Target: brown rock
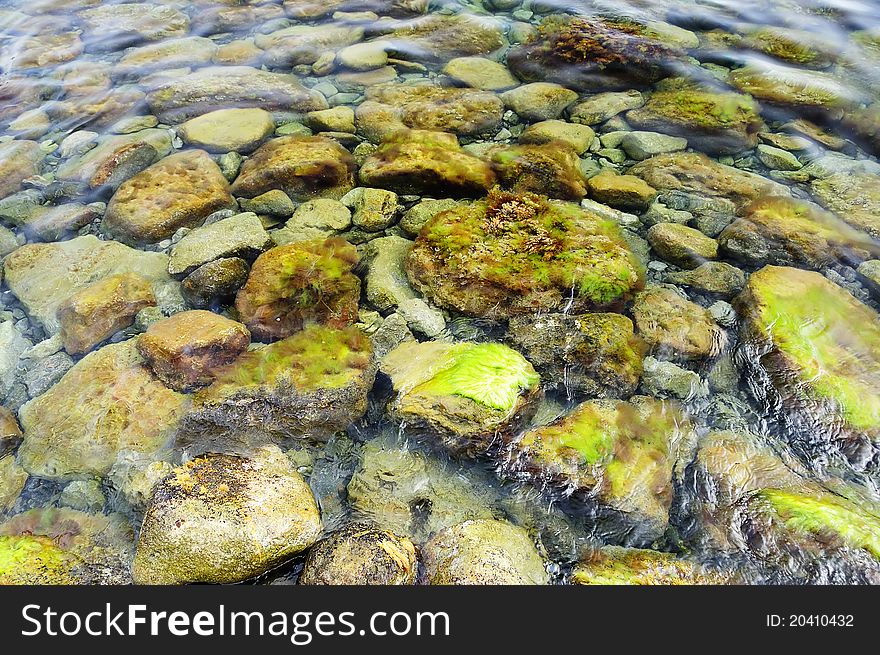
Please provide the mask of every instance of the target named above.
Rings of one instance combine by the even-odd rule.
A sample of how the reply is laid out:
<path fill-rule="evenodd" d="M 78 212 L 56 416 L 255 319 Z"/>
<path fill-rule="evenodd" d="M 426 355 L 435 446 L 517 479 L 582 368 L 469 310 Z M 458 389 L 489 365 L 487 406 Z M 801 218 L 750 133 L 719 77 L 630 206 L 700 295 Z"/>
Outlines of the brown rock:
<path fill-rule="evenodd" d="M 15 416 L 10 410 L 4 407 L 0 406 L 0 458 L 15 448 L 20 442 L 22 437 L 22 433 Z"/>
<path fill-rule="evenodd" d="M 683 298 L 670 288 L 655 286 L 640 293 L 635 299 L 632 310 L 639 335 L 654 349 L 687 360 L 700 359 L 718 353 L 722 344 L 723 335 L 707 310 Z"/>
<path fill-rule="evenodd" d="M 85 353 L 120 330 L 132 324 L 137 313 L 146 306 L 156 306 L 156 300 L 149 281 L 134 273 L 123 273 L 105 278 L 74 294 L 59 306 L 57 315 L 61 328 L 61 335 L 65 350 L 72 355 Z"/>
<path fill-rule="evenodd" d="M 657 191 L 651 186 L 641 179 L 632 175 L 619 175 L 607 170 L 592 177 L 589 181 L 590 197 L 600 202 L 613 207 L 628 210 L 645 210 L 657 195 Z"/>
<path fill-rule="evenodd" d="M 177 313 L 166 319 L 153 323 L 139 339 L 137 345 L 138 351 L 159 379 L 176 391 L 187 391 L 212 383 L 214 369 L 229 364 L 247 349 L 250 339 L 249 331 L 241 324 L 209 311 L 194 310 Z"/>
<path fill-rule="evenodd" d="M 42 159 L 42 154 L 39 146 L 35 141 L 15 140 L 0 144 L 0 199 L 19 191 L 23 180 L 39 173 L 39 163 Z"/>

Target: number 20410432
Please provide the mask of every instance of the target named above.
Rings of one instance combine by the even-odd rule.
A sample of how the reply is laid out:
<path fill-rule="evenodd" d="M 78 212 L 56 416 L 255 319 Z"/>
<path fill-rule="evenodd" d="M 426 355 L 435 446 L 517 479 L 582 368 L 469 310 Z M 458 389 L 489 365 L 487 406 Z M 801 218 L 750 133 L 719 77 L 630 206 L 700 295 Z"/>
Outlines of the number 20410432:
<path fill-rule="evenodd" d="M 794 614 L 788 615 L 768 614 L 766 617 L 766 627 L 854 627 L 854 616 L 850 614 Z"/>

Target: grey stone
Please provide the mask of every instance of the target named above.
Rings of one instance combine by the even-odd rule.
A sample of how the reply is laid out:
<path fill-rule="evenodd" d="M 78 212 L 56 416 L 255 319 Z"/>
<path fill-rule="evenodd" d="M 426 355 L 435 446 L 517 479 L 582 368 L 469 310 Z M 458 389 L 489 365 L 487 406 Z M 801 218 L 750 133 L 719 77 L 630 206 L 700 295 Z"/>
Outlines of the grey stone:
<path fill-rule="evenodd" d="M 413 241 L 395 236 L 390 236 L 372 240 L 365 247 L 365 256 L 368 268 L 366 291 L 368 301 L 378 310 L 382 312 L 389 311 L 397 307 L 401 302 L 418 297 L 410 286 L 404 267 L 405 260 L 413 245 Z"/>
<path fill-rule="evenodd" d="M 239 214 L 212 224 L 194 229 L 183 238 L 171 251 L 168 266 L 169 275 L 178 276 L 184 275 L 194 270 L 203 264 L 223 257 L 254 256 L 271 246 L 271 238 L 265 230 L 256 214 L 247 212 Z"/>
<path fill-rule="evenodd" d="M 669 361 L 662 361 L 650 356 L 643 361 L 643 370 L 641 384 L 645 392 L 656 397 L 673 397 L 683 400 L 706 397 L 708 393 L 707 385 L 697 373 L 683 368 Z"/>

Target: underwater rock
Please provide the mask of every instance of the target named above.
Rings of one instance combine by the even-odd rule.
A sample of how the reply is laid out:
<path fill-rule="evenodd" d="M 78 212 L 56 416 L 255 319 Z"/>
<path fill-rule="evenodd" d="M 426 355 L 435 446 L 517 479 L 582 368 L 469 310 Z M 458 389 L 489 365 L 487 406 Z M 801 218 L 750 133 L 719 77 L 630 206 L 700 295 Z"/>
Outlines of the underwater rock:
<path fill-rule="evenodd" d="M 200 445 L 206 440 L 208 449 L 223 437 L 232 440 L 243 440 L 250 446 L 249 433 L 304 437 L 326 440 L 332 433 L 344 430 L 364 415 L 367 407 L 367 395 L 373 385 L 376 369 L 369 339 L 359 330 L 353 327 L 340 330 L 312 324 L 283 340 L 247 352 L 226 367 L 214 371 L 214 383 L 194 394 L 192 410 L 187 415 L 178 436 L 179 443 L 191 442 Z"/>
<path fill-rule="evenodd" d="M 760 107 L 750 96 L 736 93 L 710 90 L 695 86 L 686 80 L 675 79 L 663 82 L 642 107 L 627 112 L 626 121 L 638 129 L 656 131 L 678 137 L 684 137 L 692 147 L 705 153 L 718 155 L 735 154 L 754 147 L 758 140 L 758 133 L 765 127 L 759 113 Z"/>
<path fill-rule="evenodd" d="M 512 49 L 508 54 L 508 65 L 513 73 L 523 80 L 553 82 L 581 91 L 611 91 L 624 90 L 648 85 L 664 77 L 668 69 L 683 58 L 684 52 L 674 45 L 669 46 L 654 37 L 643 25 L 623 19 L 598 19 L 559 15 L 552 15 L 543 19 L 535 36 L 529 41 Z"/>
<path fill-rule="evenodd" d="M 486 55 L 498 50 L 505 45 L 503 24 L 493 17 L 467 14 L 445 15 L 433 13 L 426 16 L 402 21 L 388 34 L 382 37 L 389 42 L 396 55 L 405 60 L 424 63 L 444 63 L 456 57 L 480 55 Z"/>
<path fill-rule="evenodd" d="M 302 113 L 328 108 L 326 100 L 319 92 L 306 89 L 294 75 L 266 71 L 246 66 L 219 66 L 203 68 L 181 77 L 169 78 L 148 93 L 147 100 L 151 110 L 162 122 L 174 124 L 212 111 L 230 108 L 259 108 L 269 111 L 290 111 Z"/>
<path fill-rule="evenodd" d="M 314 64 L 324 52 L 332 53 L 345 47 L 360 41 L 363 36 L 363 28 L 343 25 L 325 24 L 320 26 L 306 25 L 294 25 L 265 34 L 257 32 L 254 37 L 255 46 L 264 51 L 263 59 L 267 65 L 276 68 L 288 68 L 303 64 Z"/>
<path fill-rule="evenodd" d="M 514 350 L 497 343 L 405 342 L 386 355 L 380 363 L 380 371 L 390 378 L 395 395 L 388 405 L 389 415 L 412 431 L 424 433 L 427 439 L 454 453 L 471 455 L 486 451 L 498 433 L 508 430 L 527 419 L 541 395 L 540 378 L 530 363 Z"/>
<path fill-rule="evenodd" d="M 353 176 L 355 165 L 351 154 L 337 142 L 329 138 L 317 136 L 287 136 L 273 139 L 262 145 L 245 161 L 232 187 L 232 194 L 252 198 L 273 189 L 282 189 L 291 199 L 306 200 L 317 197 L 330 197 L 338 199 L 354 186 Z"/>
<path fill-rule="evenodd" d="M 740 208 L 751 201 L 767 196 L 791 196 L 787 187 L 756 174 L 719 163 L 700 153 L 680 152 L 658 155 L 635 165 L 629 170 L 629 174 L 640 177 L 654 188 L 662 192 L 678 191 L 709 198 L 720 198 L 730 200 Z"/>
<path fill-rule="evenodd" d="M 138 339 L 137 350 L 159 379 L 173 389 L 184 392 L 213 382 L 213 371 L 232 362 L 247 349 L 251 337 L 246 328 L 241 324 L 208 311 L 194 310 L 178 313 L 152 324 Z"/>
<path fill-rule="evenodd" d="M 121 78 L 142 76 L 148 72 L 161 69 L 166 70 L 175 68 L 204 66 L 210 64 L 218 48 L 216 44 L 210 39 L 197 36 L 191 36 L 183 38 L 167 40 L 131 49 L 127 51 L 113 68 L 113 76 Z"/>
<path fill-rule="evenodd" d="M 275 567 L 314 544 L 322 532 L 321 517 L 313 495 L 306 482 L 277 447 L 267 446 L 250 458 L 216 454 L 193 459 L 179 467 L 155 486 L 145 515 L 132 568 L 132 577 L 137 584 L 230 583 L 249 579 Z"/>
<path fill-rule="evenodd" d="M 626 398 L 634 392 L 639 382 L 644 346 L 634 334 L 631 319 L 619 314 L 593 313 L 576 315 L 548 313 L 535 316 L 520 316 L 512 318 L 509 323 L 509 336 L 512 342 L 541 373 L 545 380 L 570 392 L 598 397 Z"/>
<path fill-rule="evenodd" d="M 351 211 L 342 202 L 328 198 L 317 198 L 300 204 L 287 221 L 284 226 L 271 232 L 272 239 L 279 245 L 286 245 L 291 243 L 323 239 L 337 235 L 351 227 L 352 223 Z"/>
<path fill-rule="evenodd" d="M 363 524 L 352 524 L 320 541 L 311 548 L 298 583 L 305 585 L 409 585 L 415 583 L 417 569 L 416 550 L 409 538 L 398 536 L 389 531 Z"/>
<path fill-rule="evenodd" d="M 638 334 L 650 345 L 651 349 L 664 355 L 685 360 L 698 360 L 717 354 L 722 348 L 725 337 L 707 310 L 684 298 L 671 288 L 660 286 L 652 286 L 637 295 L 632 307 L 632 311 Z"/>
<path fill-rule="evenodd" d="M 781 197 L 772 197 L 753 202 L 742 210 L 742 217 L 737 219 L 719 234 L 720 247 L 733 258 L 755 266 L 760 266 L 769 263 L 780 265 L 803 265 L 818 269 L 839 262 L 852 262 L 867 259 L 873 253 L 878 253 L 878 245 L 873 239 L 853 228 L 836 216 L 807 201 Z"/>
<path fill-rule="evenodd" d="M 71 295 L 58 306 L 57 317 L 64 349 L 72 355 L 83 354 L 133 323 L 136 315 L 143 308 L 156 305 L 156 300 L 149 281 L 136 273 L 126 272 L 104 278 Z"/>
<path fill-rule="evenodd" d="M 159 161 L 120 185 L 108 204 L 102 227 L 104 231 L 121 241 L 134 244 L 143 243 L 154 243 L 170 237 L 180 228 L 199 226 L 212 212 L 232 206 L 234 201 L 229 192 L 229 186 L 218 167 L 204 150 L 178 152 Z"/>
<path fill-rule="evenodd" d="M 84 30 L 84 39 L 88 50 L 108 51 L 145 41 L 157 41 L 172 37 L 181 37 L 186 35 L 190 22 L 187 15 L 172 7 L 148 3 L 104 5 L 78 12 L 77 16 Z"/>
<path fill-rule="evenodd" d="M 91 223 L 100 217 L 100 213 L 94 206 L 82 205 L 78 203 L 66 203 L 61 205 L 51 206 L 39 206 L 20 227 L 30 239 L 50 242 L 61 240 Z"/>
<path fill-rule="evenodd" d="M 352 324 L 356 320 L 360 290 L 360 279 L 350 272 L 358 261 L 356 248 L 338 236 L 330 239 L 299 242 L 273 248 L 259 256 L 252 267 L 247 281 L 237 294 L 235 304 L 241 320 L 258 340 L 272 340 L 286 337 L 310 323 L 319 323 L 339 328 Z"/>
<path fill-rule="evenodd" d="M 405 269 L 405 263 L 413 245 L 413 241 L 397 236 L 388 236 L 372 240 L 365 246 L 364 256 L 368 269 L 366 285 L 366 296 L 371 305 L 381 312 L 386 312 L 394 309 L 404 301 L 416 298 L 416 294 L 410 286 Z"/>
<path fill-rule="evenodd" d="M 502 91 L 518 85 L 519 82 L 504 65 L 487 58 L 471 56 L 467 57 L 459 57 L 449 60 L 445 65 L 442 72 L 451 79 L 466 86 L 482 90 L 497 91 Z"/>
<path fill-rule="evenodd" d="M 433 585 L 547 585 L 548 579 L 544 563 L 527 531 L 506 521 L 477 519 L 455 525 L 441 531 L 424 545 L 423 554 L 428 582 Z"/>
<path fill-rule="evenodd" d="M 790 419 L 808 441 L 837 446 L 856 467 L 864 468 L 878 457 L 878 436 L 880 428 L 880 397 L 877 380 L 880 376 L 880 360 L 877 356 L 880 340 L 880 319 L 875 311 L 855 299 L 846 291 L 818 273 L 789 267 L 767 266 L 752 274 L 736 304 L 743 319 L 741 339 L 752 354 L 748 359 L 755 368 L 756 389 L 769 384 L 790 414 Z"/>
<path fill-rule="evenodd" d="M 741 291 L 746 281 L 745 272 L 725 262 L 705 262 L 694 269 L 675 272 L 668 274 L 666 279 L 671 283 L 692 288 L 703 293 L 714 294 L 727 298 Z"/>
<path fill-rule="evenodd" d="M 572 583 L 582 585 L 693 585 L 722 584 L 726 581 L 725 576 L 706 570 L 694 562 L 669 553 L 652 550 L 605 546 L 579 561 L 572 572 L 571 579 Z"/>
<path fill-rule="evenodd" d="M 535 82 L 522 85 L 503 93 L 501 97 L 506 108 L 512 110 L 521 118 L 526 121 L 541 121 L 558 118 L 578 97 L 577 93 L 560 85 L 546 82 Z"/>
<path fill-rule="evenodd" d="M 366 100 L 391 108 L 400 121 L 408 127 L 420 130 L 448 132 L 460 135 L 472 135 L 495 131 L 501 122 L 504 104 L 494 93 L 478 90 L 422 84 L 417 85 L 393 83 L 370 86 L 366 92 Z"/>
<path fill-rule="evenodd" d="M 695 268 L 707 260 L 716 259 L 718 252 L 718 242 L 695 229 L 676 223 L 657 223 L 648 230 L 647 237 L 652 249 L 664 260 L 686 269 Z"/>
<path fill-rule="evenodd" d="M 4 198 L 20 190 L 23 180 L 40 172 L 40 165 L 44 156 L 38 144 L 34 141 L 12 140 L 0 144 L 0 198 Z"/>
<path fill-rule="evenodd" d="M 270 113 L 260 108 L 230 108 L 213 111 L 188 120 L 177 128 L 177 134 L 188 145 L 204 149 L 209 152 L 222 153 L 233 151 L 246 154 L 254 150 L 267 138 L 272 135 L 275 129 L 275 122 Z"/>
<path fill-rule="evenodd" d="M 626 111 L 636 109 L 644 105 L 645 99 L 640 91 L 633 89 L 627 91 L 598 93 L 590 96 L 570 107 L 569 112 L 570 120 L 575 123 L 593 126 L 604 122 Z"/>
<path fill-rule="evenodd" d="M 565 142 L 575 150 L 576 154 L 581 155 L 589 149 L 595 137 L 594 131 L 588 126 L 554 119 L 542 121 L 528 126 L 519 137 L 519 143 L 524 144 L 543 144 L 558 141 Z"/>
<path fill-rule="evenodd" d="M 130 584 L 131 578 L 129 571 L 133 548 L 133 535 L 130 527 L 121 515 L 90 514 L 71 509 L 51 507 L 31 510 L 14 516 L 0 524 L 0 585 L 107 585 Z"/>
<path fill-rule="evenodd" d="M 875 174 L 838 172 L 812 182 L 811 189 L 813 194 L 822 205 L 856 228 L 864 231 L 876 239 L 880 239 L 880 183 L 880 176 Z"/>
<path fill-rule="evenodd" d="M 202 265 L 189 274 L 181 283 L 181 292 L 187 303 L 193 307 L 202 309 L 209 307 L 216 302 L 234 296 L 247 280 L 249 267 L 245 260 L 238 258 L 220 258 Z"/>
<path fill-rule="evenodd" d="M 17 464 L 14 454 L 0 455 L 0 456 L 0 516 L 13 507 L 25 486 L 28 479 L 28 475 L 26 471 Z"/>
<path fill-rule="evenodd" d="M 93 476 L 101 477 L 109 471 L 120 451 L 129 450 L 147 453 L 156 452 L 167 443 L 183 412 L 186 397 L 168 389 L 156 379 L 137 352 L 134 339 L 109 345 L 87 355 L 65 374 L 60 381 L 43 394 L 22 406 L 19 414 L 25 437 L 18 451 L 19 462 L 31 475 L 56 480 L 84 479 Z"/>
<path fill-rule="evenodd" d="M 397 194 L 388 190 L 358 187 L 347 193 L 340 201 L 352 210 L 351 220 L 353 225 L 369 232 L 380 232 L 390 226 L 396 218 L 399 205 Z"/>
<path fill-rule="evenodd" d="M 599 202 L 620 209 L 628 211 L 641 211 L 645 209 L 653 202 L 657 195 L 656 189 L 641 179 L 633 175 L 620 175 L 606 169 L 590 178 L 589 183 L 590 197 Z"/>
<path fill-rule="evenodd" d="M 516 193 L 539 193 L 549 197 L 567 200 L 579 200 L 586 195 L 586 185 L 577 153 L 570 145 L 562 141 L 553 142 L 537 145 L 530 144 L 524 145 L 498 146 L 488 151 L 485 156 L 490 162 L 501 186 Z"/>
<path fill-rule="evenodd" d="M 14 321 L 10 320 L 5 320 L 0 323 L 0 396 L 5 399 L 18 379 L 17 368 L 21 355 L 33 344 L 16 329 Z"/>
<path fill-rule="evenodd" d="M 268 248 L 272 244 L 272 240 L 255 213 L 241 213 L 194 229 L 186 234 L 171 250 L 168 263 L 169 274 L 175 276 L 185 275 L 206 263 L 224 257 L 241 257 L 250 259 Z"/>
<path fill-rule="evenodd" d="M 584 506 L 599 523 L 603 536 L 623 545 L 645 546 L 662 536 L 668 524 L 674 484 L 680 479 L 697 443 L 691 426 L 675 404 L 637 395 L 628 402 L 616 400 L 597 400 L 584 402 L 553 423 L 530 430 L 511 443 L 501 466 L 508 474 L 525 479 L 542 488 L 555 490 Z"/>
<path fill-rule="evenodd" d="M 22 434 L 15 415 L 7 408 L 0 406 L 0 458 L 15 449 L 19 444 L 22 438 Z"/>
<path fill-rule="evenodd" d="M 495 176 L 489 164 L 467 153 L 461 149 L 455 136 L 448 133 L 419 130 L 406 130 L 386 139 L 375 153 L 368 158 L 361 167 L 359 174 L 361 183 L 365 186 L 389 189 L 402 194 L 429 194 L 433 192 L 446 196 L 458 197 L 481 196 L 495 184 Z"/>
<path fill-rule="evenodd" d="M 50 335 L 57 334 L 61 327 L 56 313 L 61 304 L 76 293 L 99 281 L 115 275 L 133 273 L 149 281 L 159 306 L 168 312 L 178 310 L 182 304 L 177 283 L 167 275 L 167 256 L 161 253 L 139 251 L 114 241 L 102 241 L 90 234 L 67 241 L 45 244 L 26 244 L 6 257 L 3 263 L 5 281 L 11 291 L 23 304 L 30 318 L 44 328 Z"/>
<path fill-rule="evenodd" d="M 435 216 L 423 228 L 407 260 L 407 272 L 414 288 L 437 304 L 472 316 L 502 318 L 539 311 L 557 311 L 565 307 L 576 312 L 618 304 L 642 285 L 642 271 L 616 225 L 574 204 L 548 200 L 535 194 L 515 194 L 494 190 L 486 200 L 465 204 Z"/>

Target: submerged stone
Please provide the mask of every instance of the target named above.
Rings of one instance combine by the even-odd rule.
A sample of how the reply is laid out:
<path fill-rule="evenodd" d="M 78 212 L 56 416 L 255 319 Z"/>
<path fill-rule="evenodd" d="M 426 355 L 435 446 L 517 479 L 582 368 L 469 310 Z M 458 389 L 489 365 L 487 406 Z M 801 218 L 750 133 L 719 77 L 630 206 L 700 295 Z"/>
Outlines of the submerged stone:
<path fill-rule="evenodd" d="M 0 198 L 4 198 L 20 190 L 23 180 L 40 172 L 39 165 L 43 158 L 43 154 L 38 143 L 32 141 L 12 140 L 0 144 Z"/>
<path fill-rule="evenodd" d="M 716 354 L 721 350 L 724 343 L 724 337 L 711 315 L 706 309 L 684 298 L 671 288 L 659 286 L 652 286 L 638 294 L 633 304 L 632 311 L 639 335 L 651 346 L 652 350 L 661 352 L 665 355 L 686 360 L 702 359 Z"/>
<path fill-rule="evenodd" d="M 670 553 L 644 549 L 624 548 L 613 546 L 606 546 L 596 551 L 577 563 L 570 579 L 576 585 L 693 585 L 720 584 L 725 581 L 724 577 L 705 570 L 696 563 Z"/>
<path fill-rule="evenodd" d="M 490 54 L 504 46 L 505 42 L 502 23 L 493 17 L 467 14 L 444 15 L 433 13 L 425 16 L 400 22 L 391 33 L 385 36 L 398 56 L 408 60 L 427 63 L 445 62 L 456 57 Z"/>
<path fill-rule="evenodd" d="M 555 141 L 550 143 L 506 146 L 499 146 L 489 151 L 486 156 L 491 163 L 501 186 L 516 193 L 539 193 L 549 197 L 567 200 L 579 200 L 586 195 L 586 185 L 577 153 L 570 145 L 562 141 Z"/>
<path fill-rule="evenodd" d="M 386 355 L 380 363 L 380 370 L 390 378 L 395 395 L 388 407 L 391 415 L 409 428 L 426 434 L 452 452 L 474 454 L 487 449 L 496 434 L 524 420 L 541 394 L 538 375 L 530 363 L 514 350 L 496 343 L 405 342 Z"/>
<path fill-rule="evenodd" d="M 168 263 L 169 274 L 179 276 L 191 272 L 202 265 L 222 257 L 244 257 L 250 259 L 268 248 L 273 242 L 256 215 L 252 213 L 241 213 L 194 229 L 186 234 L 171 250 Z"/>
<path fill-rule="evenodd" d="M 226 455 L 209 455 L 190 461 L 174 470 L 154 487 L 141 530 L 132 568 L 132 577 L 137 584 L 232 583 L 252 578 L 277 566 L 315 543 L 322 531 L 321 517 L 313 495 L 306 482 L 278 447 L 265 447 L 249 458 Z"/>
<path fill-rule="evenodd" d="M 204 149 L 210 152 L 225 153 L 232 151 L 246 154 L 254 150 L 267 138 L 272 135 L 275 129 L 275 122 L 270 113 L 261 108 L 230 108 L 213 111 L 191 119 L 179 126 L 177 132 L 181 139 L 189 145 Z"/>
<path fill-rule="evenodd" d="M 876 174 L 853 172 L 837 172 L 821 179 L 814 180 L 811 187 L 813 194 L 822 205 L 835 213 L 852 226 L 866 232 L 876 239 L 880 237 L 880 177 Z"/>
<path fill-rule="evenodd" d="M 310 323 L 319 323 L 340 328 L 351 324 L 356 320 L 360 290 L 360 280 L 350 272 L 359 259 L 356 248 L 340 238 L 299 242 L 273 248 L 259 256 L 252 267 L 247 281 L 237 294 L 235 305 L 241 319 L 258 340 L 271 340 L 286 337 Z"/>
<path fill-rule="evenodd" d="M 573 311 L 611 306 L 622 301 L 642 284 L 642 271 L 615 224 L 573 204 L 547 200 L 544 196 L 493 191 L 486 200 L 467 204 L 437 215 L 424 226 L 407 260 L 407 272 L 414 287 L 437 304 L 473 316 L 503 318 L 542 310 L 555 311 L 567 306 Z"/>

